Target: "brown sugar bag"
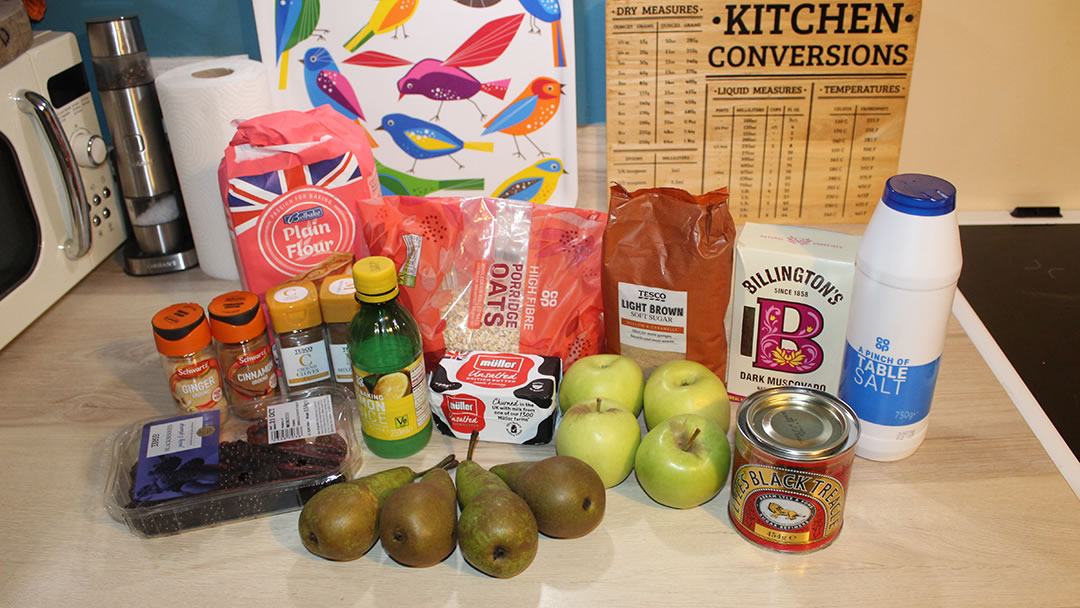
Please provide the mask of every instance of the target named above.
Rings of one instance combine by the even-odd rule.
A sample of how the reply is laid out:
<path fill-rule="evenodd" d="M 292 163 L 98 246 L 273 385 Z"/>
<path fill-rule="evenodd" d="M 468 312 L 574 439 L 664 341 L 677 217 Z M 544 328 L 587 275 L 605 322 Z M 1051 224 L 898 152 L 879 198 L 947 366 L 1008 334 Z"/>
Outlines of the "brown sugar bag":
<path fill-rule="evenodd" d="M 732 267 L 736 229 L 727 204 L 728 193 L 725 187 L 696 197 L 677 188 L 648 188 L 629 193 L 619 184 L 613 184 L 603 243 L 602 289 L 608 351 L 633 358 L 647 374 L 666 361 L 684 358 L 699 362 L 724 379 L 727 356 L 725 316 L 731 291 Z"/>

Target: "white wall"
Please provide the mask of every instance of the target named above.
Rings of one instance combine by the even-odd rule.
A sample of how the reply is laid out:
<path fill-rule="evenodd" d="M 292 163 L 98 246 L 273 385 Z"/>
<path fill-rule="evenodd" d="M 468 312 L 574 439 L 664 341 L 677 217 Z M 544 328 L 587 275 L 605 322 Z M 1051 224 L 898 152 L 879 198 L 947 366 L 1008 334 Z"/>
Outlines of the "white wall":
<path fill-rule="evenodd" d="M 1018 205 L 1055 205 L 1071 209 L 1080 209 L 1080 38 L 1080 0 L 924 0 L 900 163 L 901 172 L 927 172 L 946 178 L 958 187 L 958 205 L 963 209 L 1009 209 Z"/>

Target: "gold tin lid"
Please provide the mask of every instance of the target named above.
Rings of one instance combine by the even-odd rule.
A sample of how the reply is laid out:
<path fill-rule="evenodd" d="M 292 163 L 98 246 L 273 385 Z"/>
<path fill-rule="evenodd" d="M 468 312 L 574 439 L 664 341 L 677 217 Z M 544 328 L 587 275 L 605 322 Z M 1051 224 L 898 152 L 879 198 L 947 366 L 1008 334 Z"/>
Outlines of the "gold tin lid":
<path fill-rule="evenodd" d="M 318 291 L 312 281 L 300 281 L 298 282 L 288 282 L 273 288 L 267 292 L 266 297 L 267 306 L 275 332 L 280 334 L 314 327 L 323 324 L 319 302 Z"/>
<path fill-rule="evenodd" d="M 854 445 L 858 438 L 859 426 L 857 416 L 849 406 L 837 397 L 818 390 L 801 387 L 785 386 L 758 391 L 747 397 L 741 404 L 737 420 L 739 431 L 761 449 L 774 456 L 797 461 L 812 461 L 823 460 L 842 452 Z"/>
<path fill-rule="evenodd" d="M 356 292 L 352 271 L 324 278 L 319 290 L 319 297 L 323 320 L 327 323 L 349 323 L 359 308 L 359 303 L 356 299 Z"/>

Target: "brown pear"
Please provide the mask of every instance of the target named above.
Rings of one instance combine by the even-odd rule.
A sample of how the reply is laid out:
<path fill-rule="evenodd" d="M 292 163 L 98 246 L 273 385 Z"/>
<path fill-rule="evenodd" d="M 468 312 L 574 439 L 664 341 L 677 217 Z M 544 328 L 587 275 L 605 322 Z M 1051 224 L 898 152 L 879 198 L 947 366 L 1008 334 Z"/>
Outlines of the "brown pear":
<path fill-rule="evenodd" d="M 386 553 L 397 562 L 411 567 L 425 567 L 439 563 L 451 554 L 456 546 L 457 505 L 454 484 L 448 472 L 443 469 L 436 469 L 424 474 L 419 481 L 398 488 L 389 497 L 384 505 L 379 526 L 379 538 Z"/>
<path fill-rule="evenodd" d="M 474 431 L 470 444 L 468 459 L 459 464 L 456 473 L 457 495 L 462 508 L 457 527 L 458 542 L 462 555 L 469 564 L 488 575 L 499 578 L 509 578 L 522 572 L 532 563 L 538 548 L 538 531 L 535 517 L 524 500 L 512 491 L 501 479 L 471 459 L 478 435 Z"/>
<path fill-rule="evenodd" d="M 381 508 L 393 491 L 399 487 L 409 483 L 419 475 L 406 467 L 395 467 L 347 482 L 335 484 L 320 490 L 304 506 L 298 520 L 298 530 L 302 542 L 309 551 L 318 556 L 337 561 L 346 561 L 359 558 L 369 550 L 378 538 L 378 525 Z M 456 464 L 456 458 L 450 454 L 431 470 Z"/>
<path fill-rule="evenodd" d="M 516 493 L 524 498 L 536 518 L 539 531 L 547 536 L 557 538 L 577 538 L 590 532 L 603 520 L 606 504 L 606 490 L 600 477 L 590 465 L 572 456 L 557 455 L 537 462 L 517 462 L 494 466 L 491 471 L 500 477 Z"/>
<path fill-rule="evenodd" d="M 378 511 L 378 498 L 368 487 L 348 483 L 339 483 L 320 490 L 305 505 L 297 522 L 302 543 L 311 553 L 330 560 L 345 561 L 359 558 L 371 548 L 376 540 L 375 527 Z"/>

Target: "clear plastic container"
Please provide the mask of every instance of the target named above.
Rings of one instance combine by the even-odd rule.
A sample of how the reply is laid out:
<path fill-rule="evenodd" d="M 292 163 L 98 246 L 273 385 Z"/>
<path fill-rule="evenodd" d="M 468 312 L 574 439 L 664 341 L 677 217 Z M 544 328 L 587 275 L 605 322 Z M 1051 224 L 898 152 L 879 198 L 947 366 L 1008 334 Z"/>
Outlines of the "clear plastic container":
<path fill-rule="evenodd" d="M 318 387 L 263 399 L 260 419 L 245 419 L 236 411 L 221 425 L 218 410 L 147 419 L 120 429 L 111 440 L 110 464 L 104 499 L 106 510 L 116 520 L 127 525 L 134 535 L 150 538 L 298 509 L 321 488 L 351 478 L 360 467 L 360 451 L 353 429 L 354 406 L 347 394 L 337 387 Z"/>

